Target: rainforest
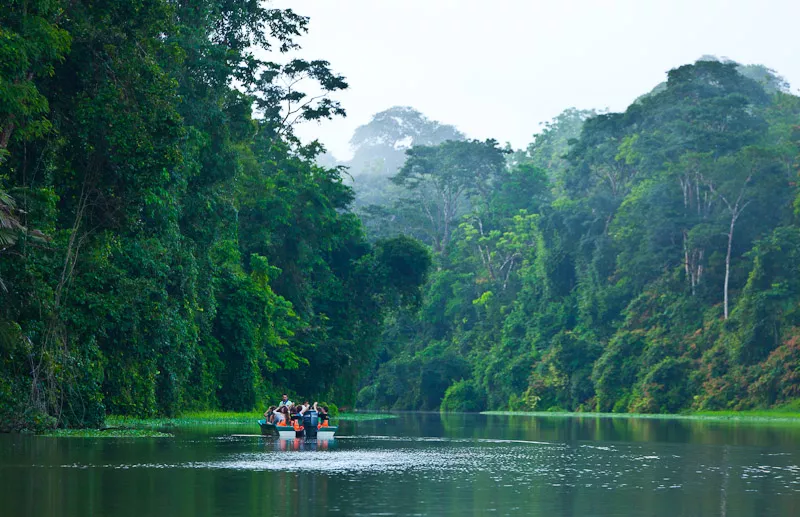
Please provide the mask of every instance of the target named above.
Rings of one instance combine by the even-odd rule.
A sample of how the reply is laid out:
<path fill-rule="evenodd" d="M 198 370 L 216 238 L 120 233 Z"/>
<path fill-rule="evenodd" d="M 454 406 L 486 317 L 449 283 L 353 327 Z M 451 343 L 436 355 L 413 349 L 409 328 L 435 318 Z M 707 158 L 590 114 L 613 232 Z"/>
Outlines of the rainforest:
<path fill-rule="evenodd" d="M 299 138 L 296 127 L 346 115 L 337 97 L 349 84 L 328 60 L 295 58 L 310 19 L 254 0 L 88 2 L 56 0 L 7 0 L 0 12 L 0 431 L 99 426 L 108 414 L 150 419 L 203 410 L 251 411 L 286 392 L 363 409 L 467 411 L 501 410 L 654 413 L 775 408 L 796 404 L 800 396 L 800 99 L 776 70 L 711 56 L 677 67 L 622 111 L 568 109 L 541 128 L 523 150 L 488 139 L 474 139 L 409 107 L 397 106 L 377 114 L 352 135 L 353 159 L 337 162 L 318 141 Z"/>

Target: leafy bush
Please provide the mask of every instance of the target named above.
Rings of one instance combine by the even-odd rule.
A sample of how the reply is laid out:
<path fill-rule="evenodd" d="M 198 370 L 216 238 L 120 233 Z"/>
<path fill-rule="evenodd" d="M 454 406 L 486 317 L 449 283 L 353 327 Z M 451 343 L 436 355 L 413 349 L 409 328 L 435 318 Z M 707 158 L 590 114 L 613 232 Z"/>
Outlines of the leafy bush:
<path fill-rule="evenodd" d="M 482 411 L 486 409 L 484 397 L 483 393 L 476 387 L 472 381 L 462 379 L 449 387 L 445 392 L 444 398 L 440 406 L 440 411 L 451 412 L 475 412 Z"/>

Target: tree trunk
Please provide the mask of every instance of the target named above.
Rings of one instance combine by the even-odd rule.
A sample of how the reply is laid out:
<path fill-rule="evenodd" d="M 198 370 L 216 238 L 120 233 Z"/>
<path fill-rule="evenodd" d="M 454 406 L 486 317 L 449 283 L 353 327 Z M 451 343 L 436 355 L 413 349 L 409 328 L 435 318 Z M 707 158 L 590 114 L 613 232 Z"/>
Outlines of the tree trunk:
<path fill-rule="evenodd" d="M 729 293 L 730 265 L 732 249 L 732 244 L 735 226 L 737 219 L 750 203 L 750 201 L 743 202 L 747 186 L 752 178 L 752 170 L 742 183 L 736 200 L 732 203 L 723 195 L 715 190 L 713 183 L 708 184 L 710 192 L 723 201 L 731 215 L 731 219 L 728 234 L 727 252 L 725 262 L 725 276 L 723 292 L 724 310 L 724 319 L 727 320 L 729 316 Z"/>
<path fill-rule="evenodd" d="M 703 248 L 690 248 L 688 237 L 688 230 L 684 229 L 682 232 L 683 236 L 684 260 L 684 267 L 687 280 L 691 288 L 691 292 L 692 296 L 696 295 L 696 287 L 700 284 L 704 270 L 703 266 L 704 252 Z"/>
<path fill-rule="evenodd" d="M 15 125 L 12 120 L 8 120 L 0 132 L 0 151 L 7 149 L 11 136 L 15 128 Z"/>
<path fill-rule="evenodd" d="M 728 293 L 729 289 L 730 267 L 733 237 L 736 220 L 738 218 L 739 212 L 735 210 L 732 214 L 728 235 L 727 251 L 726 255 L 725 264 L 724 295 L 724 319 L 727 320 L 729 316 L 729 295 Z"/>

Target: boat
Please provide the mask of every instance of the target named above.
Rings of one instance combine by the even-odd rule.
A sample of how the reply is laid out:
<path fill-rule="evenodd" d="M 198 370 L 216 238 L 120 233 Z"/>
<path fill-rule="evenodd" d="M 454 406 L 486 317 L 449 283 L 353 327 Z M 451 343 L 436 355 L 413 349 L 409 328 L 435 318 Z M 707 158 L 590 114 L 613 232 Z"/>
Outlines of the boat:
<path fill-rule="evenodd" d="M 261 434 L 265 436 L 272 436 L 277 434 L 281 439 L 308 438 L 315 438 L 324 440 L 333 439 L 335 434 L 338 430 L 338 426 L 332 426 L 328 425 L 322 426 L 318 426 L 318 416 L 316 411 L 308 411 L 303 417 L 303 426 L 300 430 L 296 430 L 292 425 L 276 425 L 268 422 L 264 419 L 258 420 L 261 430 Z"/>
<path fill-rule="evenodd" d="M 317 439 L 324 440 L 333 439 L 335 434 L 338 430 L 338 426 L 325 426 L 317 428 Z"/>
<path fill-rule="evenodd" d="M 297 437 L 301 437 L 304 435 L 304 431 L 297 431 L 291 426 L 276 426 L 275 424 L 269 423 L 264 419 L 258 420 L 261 428 L 261 434 L 265 436 L 272 436 L 277 435 L 283 439 L 293 439 Z"/>

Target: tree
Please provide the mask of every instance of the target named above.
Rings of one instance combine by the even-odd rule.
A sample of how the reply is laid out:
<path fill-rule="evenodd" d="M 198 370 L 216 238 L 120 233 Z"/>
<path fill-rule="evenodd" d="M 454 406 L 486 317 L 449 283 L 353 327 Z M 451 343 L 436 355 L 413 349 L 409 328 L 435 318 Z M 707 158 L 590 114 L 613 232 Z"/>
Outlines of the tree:
<path fill-rule="evenodd" d="M 529 214 L 523 209 L 513 217 L 505 231 L 484 229 L 482 220 L 478 215 L 474 214 L 461 224 L 460 229 L 464 234 L 464 242 L 475 246 L 482 264 L 488 274 L 490 280 L 504 291 L 508 288 L 511 276 L 531 258 L 531 254 L 535 255 L 536 247 L 540 244 L 541 236 L 538 225 L 540 218 L 539 214 Z"/>
<path fill-rule="evenodd" d="M 322 60 L 309 61 L 301 59 L 294 59 L 286 64 L 266 63 L 262 65 L 265 69 L 257 80 L 250 87 L 250 92 L 256 99 L 256 105 L 263 114 L 266 126 L 273 129 L 278 134 L 291 134 L 291 130 L 297 123 L 305 121 L 316 121 L 346 115 L 339 102 L 329 96 L 348 87 L 344 77 L 331 71 L 329 62 Z M 313 82 L 320 91 L 317 95 L 308 94 L 297 86 L 303 83 Z"/>
<path fill-rule="evenodd" d="M 711 193 L 722 202 L 729 217 L 726 234 L 727 242 L 725 258 L 725 272 L 723 288 L 723 304 L 724 318 L 729 319 L 729 289 L 731 265 L 731 257 L 734 241 L 734 234 L 737 223 L 748 206 L 760 197 L 762 202 L 769 202 L 771 195 L 781 185 L 780 171 L 775 169 L 777 161 L 773 152 L 753 147 L 747 147 L 737 154 L 718 161 L 707 176 L 703 178 Z"/>
<path fill-rule="evenodd" d="M 560 189 L 564 174 L 568 166 L 566 158 L 570 148 L 570 142 L 579 138 L 585 121 L 601 113 L 596 110 L 581 110 L 573 107 L 565 110 L 551 120 L 543 124 L 541 132 L 535 134 L 533 140 L 524 151 L 519 151 L 509 155 L 510 165 L 529 164 L 547 172 L 553 188 Z"/>
<path fill-rule="evenodd" d="M 37 81 L 53 75 L 55 65 L 63 60 L 69 50 L 71 37 L 61 25 L 65 14 L 60 2 L 56 0 L 9 0 L 0 14 L 0 166 L 6 160 L 11 139 L 16 131 L 21 139 L 42 136 L 52 128 L 47 116 L 49 109 L 48 99 L 38 90 Z"/>
<path fill-rule="evenodd" d="M 354 176 L 371 175 L 387 177 L 395 174 L 401 167 L 405 159 L 405 151 L 415 146 L 434 146 L 449 140 L 464 140 L 464 135 L 452 126 L 428 119 L 425 115 L 411 107 L 396 106 L 373 115 L 371 121 L 357 128 L 349 141 L 354 150 L 354 157 L 348 164 Z"/>
<path fill-rule="evenodd" d="M 0 247 L 0 253 L 15 243 L 20 233 L 26 229 L 19 220 L 15 200 L 4 191 L 0 189 Z"/>
<path fill-rule="evenodd" d="M 414 146 L 431 146 L 440 144 L 448 140 L 462 140 L 466 138 L 455 127 L 432 120 L 413 108 L 396 106 L 374 115 L 370 121 L 355 130 L 350 142 L 354 152 L 353 158 L 344 164 L 352 176 L 353 185 L 356 195 L 355 203 L 361 215 L 369 219 L 372 204 L 390 205 L 398 196 L 397 188 L 389 182 L 389 178 L 397 173 L 405 161 L 405 152 Z M 376 236 L 397 235 L 396 230 Z"/>
<path fill-rule="evenodd" d="M 412 409 L 436 402 L 420 396 L 421 381 L 410 372 L 428 371 L 431 391 L 449 385 L 440 408 L 481 407 L 527 409 L 532 407 L 580 410 L 670 412 L 694 408 L 744 408 L 791 399 L 797 360 L 796 291 L 785 278 L 791 267 L 776 267 L 781 257 L 794 263 L 797 219 L 797 102 L 773 72 L 712 59 L 671 70 L 666 82 L 621 112 L 584 117 L 571 111 L 538 136 L 527 152 L 516 153 L 487 182 L 480 174 L 466 182 L 448 168 L 459 161 L 440 150 L 456 146 L 412 149 L 397 188 L 405 195 L 400 204 L 385 203 L 372 211 L 382 222 L 381 230 L 408 230 L 434 247 L 436 268 L 428 283 L 419 313 L 393 317 L 385 333 L 379 364 L 362 391 L 362 403 Z M 439 215 L 448 197 L 460 200 L 446 245 Z M 430 360 L 445 361 L 451 353 L 467 359 L 470 369 L 430 369 Z"/>
<path fill-rule="evenodd" d="M 430 146 L 414 147 L 407 152 L 407 159 L 401 170 L 390 181 L 402 187 L 411 195 L 402 202 L 413 211 L 417 211 L 421 216 L 420 227 L 436 252 L 442 252 L 448 245 L 456 218 L 463 214 L 467 203 L 487 203 L 489 196 L 489 190 L 494 180 L 500 175 L 504 168 L 503 152 L 494 140 L 474 141 L 449 141 L 434 147 Z"/>
<path fill-rule="evenodd" d="M 406 236 L 399 236 L 394 238 L 380 240 L 375 243 L 374 250 L 374 258 L 378 272 L 377 283 L 383 287 L 383 292 L 394 300 L 388 307 L 415 307 L 419 305 L 422 297 L 421 288 L 425 285 L 432 263 L 428 249 L 420 242 Z"/>
<path fill-rule="evenodd" d="M 323 150 L 318 143 L 303 145 L 293 136 L 293 123 L 343 114 L 334 94 L 347 84 L 324 60 L 292 60 L 270 56 L 297 48 L 296 39 L 308 29 L 308 19 L 289 10 L 271 9 L 256 1 L 40 2 L 11 2 L 0 14 L 0 99 L 1 169 L 0 174 L 0 274 L 6 287 L 0 312 L 3 353 L 0 359 L 0 427 L 5 428 L 99 425 L 107 411 L 138 416 L 171 415 L 185 409 L 225 408 L 247 410 L 287 384 L 314 394 L 351 398 L 361 372 L 371 363 L 385 314 L 420 297 L 413 272 L 405 278 L 400 274 L 408 260 L 425 270 L 427 254 L 418 255 L 421 245 L 387 244 L 380 265 L 358 219 L 349 209 L 354 193 L 343 183 L 341 168 L 316 166 L 316 158 Z M 385 268 L 395 283 L 379 281 Z"/>

